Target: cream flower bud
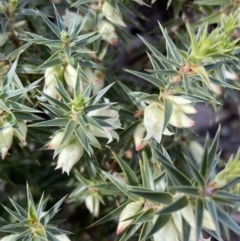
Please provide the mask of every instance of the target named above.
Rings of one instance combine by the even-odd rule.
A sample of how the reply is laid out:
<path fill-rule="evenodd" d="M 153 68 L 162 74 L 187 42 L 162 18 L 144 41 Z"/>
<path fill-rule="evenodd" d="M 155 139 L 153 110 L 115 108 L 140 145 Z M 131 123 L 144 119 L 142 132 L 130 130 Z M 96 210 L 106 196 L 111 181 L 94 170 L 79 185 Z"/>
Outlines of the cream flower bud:
<path fill-rule="evenodd" d="M 190 105 L 193 102 L 180 96 L 167 96 L 166 98 L 172 101 L 173 107 L 174 110 L 178 110 L 184 113 L 189 114 L 193 114 L 197 113 L 197 111 L 194 107 Z"/>
<path fill-rule="evenodd" d="M 170 132 L 167 128 L 163 131 L 164 112 L 163 111 L 156 103 L 152 103 L 146 107 L 144 111 L 144 118 L 143 125 L 145 126 L 147 133 L 146 138 L 145 136 L 144 140 L 147 140 L 153 137 L 155 138 L 159 144 L 162 138 L 162 134 L 166 135 L 170 135 L 174 134 Z"/>
<path fill-rule="evenodd" d="M 3 128 L 4 129 L 0 130 L 0 146 L 2 157 L 2 159 L 4 159 L 8 151 L 8 150 L 11 146 L 13 141 L 14 129 L 9 122 L 5 122 L 1 128 Z"/>
<path fill-rule="evenodd" d="M 64 72 L 64 77 L 66 82 L 71 88 L 75 89 L 77 76 L 77 70 L 69 64 L 68 64 Z"/>
<path fill-rule="evenodd" d="M 238 74 L 232 71 L 225 70 L 227 71 L 224 72 L 224 76 L 226 79 L 235 80 L 239 80 L 239 78 Z"/>
<path fill-rule="evenodd" d="M 61 143 L 63 139 L 65 132 L 63 131 L 58 132 L 56 133 L 48 144 L 48 149 L 57 149 L 66 145 L 69 144 L 70 140 L 71 142 L 72 137 L 69 137 L 62 145 Z"/>
<path fill-rule="evenodd" d="M 61 65 L 57 65 L 55 66 L 51 66 L 53 67 L 46 68 L 44 75 L 45 79 L 45 85 L 49 86 L 47 85 L 54 83 L 55 83 L 55 75 L 61 82 L 63 78 L 63 69 Z"/>
<path fill-rule="evenodd" d="M 85 199 L 85 204 L 90 213 L 92 213 L 94 217 L 98 217 L 99 216 L 99 212 L 100 202 L 96 195 L 92 194 L 93 195 L 88 195 Z"/>
<path fill-rule="evenodd" d="M 174 223 L 171 218 L 164 226 L 153 235 L 154 241 L 179 241 L 178 234 L 178 232 L 175 225 L 174 224 Z"/>
<path fill-rule="evenodd" d="M 102 11 L 104 16 L 111 22 L 117 25 L 124 27 L 126 27 L 126 25 L 123 21 L 121 17 L 117 14 L 112 6 L 111 6 L 106 0 L 102 6 Z"/>
<path fill-rule="evenodd" d="M 43 91 L 43 93 L 47 95 L 52 97 L 53 98 L 57 100 L 60 100 L 61 98 L 61 97 L 58 92 L 55 86 L 55 84 L 48 84 L 50 85 L 45 85 Z M 46 101 L 47 99 L 46 100 L 45 96 L 41 96 L 43 97 L 37 98 L 42 101 Z"/>
<path fill-rule="evenodd" d="M 86 82 L 93 83 L 93 85 L 97 85 L 101 83 L 101 81 L 98 77 L 98 76 L 95 75 L 92 69 L 88 68 L 84 68 L 83 70 L 85 77 L 86 75 L 87 80 L 84 81 Z"/>
<path fill-rule="evenodd" d="M 215 231 L 216 231 L 216 227 L 212 218 L 209 212 L 205 209 L 204 208 L 203 217 L 203 221 L 202 226 L 207 229 L 209 229 Z"/>
<path fill-rule="evenodd" d="M 1 47 L 8 41 L 9 37 L 9 33 L 7 32 L 5 33 L 0 33 L 0 47 Z"/>
<path fill-rule="evenodd" d="M 93 85 L 93 89 L 92 92 L 93 96 L 97 94 L 104 86 L 104 75 L 102 71 L 97 69 L 94 71 L 94 75 L 98 78 L 99 82 L 98 82 Z"/>
<path fill-rule="evenodd" d="M 80 24 L 83 18 L 83 16 L 77 13 L 70 11 L 67 9 L 65 11 L 65 15 L 62 16 L 64 26 L 68 28 L 70 27 L 70 26 L 73 21 L 76 21 L 76 25 Z M 88 19 L 82 29 L 82 31 L 87 32 L 92 30 L 93 28 L 93 22 L 91 18 L 88 18 Z"/>
<path fill-rule="evenodd" d="M 166 99 L 172 100 L 173 108 L 169 123 L 174 126 L 177 127 L 182 128 L 191 127 L 193 126 L 195 122 L 192 120 L 186 115 L 184 114 L 195 114 L 197 111 L 194 107 L 190 105 L 193 102 L 181 96 L 166 96 Z"/>
<path fill-rule="evenodd" d="M 195 141 L 191 141 L 189 145 L 189 150 L 191 153 L 194 159 L 198 165 L 199 165 L 202 159 L 202 158 L 204 151 L 203 147 L 199 143 Z"/>
<path fill-rule="evenodd" d="M 26 138 L 28 128 L 25 122 L 23 121 L 18 121 L 18 124 L 20 129 L 22 133 L 22 134 L 21 136 L 18 132 L 14 131 L 14 135 L 18 138 L 23 146 L 26 146 L 27 145 Z"/>
<path fill-rule="evenodd" d="M 174 126 L 177 127 L 181 128 L 185 128 L 192 127 L 193 126 L 195 122 L 192 120 L 186 115 L 182 112 L 177 110 L 173 110 L 170 119 L 169 123 Z"/>
<path fill-rule="evenodd" d="M 45 70 L 45 75 L 44 73 L 45 81 L 43 92 L 44 93 L 58 100 L 62 99 L 61 98 L 56 88 L 56 76 L 61 82 L 63 78 L 63 74 L 62 72 L 63 70 L 61 65 L 55 65 L 57 66 L 50 67 Z M 46 99 L 43 95 L 42 97 L 38 98 L 42 101 L 46 101 Z"/>
<path fill-rule="evenodd" d="M 98 33 L 102 35 L 102 39 L 109 43 L 110 44 L 114 46 L 117 46 L 118 44 L 118 37 L 115 31 L 115 30 L 114 26 L 110 23 L 104 20 L 102 20 L 98 28 Z"/>
<path fill-rule="evenodd" d="M 82 145 L 77 138 L 76 139 L 72 141 L 67 145 L 62 148 L 59 154 L 58 159 L 57 167 L 55 169 L 63 168 L 62 169 L 62 173 L 66 172 L 69 175 L 70 170 L 72 169 L 73 165 L 77 163 L 82 156 L 84 152 L 83 146 Z"/>
<path fill-rule="evenodd" d="M 135 144 L 135 150 L 138 151 L 145 147 L 147 143 L 147 141 L 143 141 L 144 133 L 145 133 L 145 129 L 143 123 L 141 122 L 136 128 L 133 135 L 134 140 Z"/>
<path fill-rule="evenodd" d="M 132 202 L 126 205 L 126 206 L 123 210 L 119 218 L 119 222 L 116 233 L 119 234 L 123 232 L 134 220 L 135 219 L 131 219 L 126 221 L 123 220 L 127 219 L 141 211 L 142 207 L 142 206 L 144 202 L 143 200 L 139 201 Z"/>
<path fill-rule="evenodd" d="M 216 84 L 210 83 L 211 90 L 217 94 L 220 95 L 222 94 L 222 90 L 221 86 L 220 86 Z"/>

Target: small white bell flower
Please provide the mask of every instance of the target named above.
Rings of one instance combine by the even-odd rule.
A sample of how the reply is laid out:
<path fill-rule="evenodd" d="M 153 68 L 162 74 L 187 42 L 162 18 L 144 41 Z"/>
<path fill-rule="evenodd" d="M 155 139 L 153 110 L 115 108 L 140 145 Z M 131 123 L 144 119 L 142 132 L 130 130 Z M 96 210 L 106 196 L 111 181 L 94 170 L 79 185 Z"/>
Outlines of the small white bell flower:
<path fill-rule="evenodd" d="M 43 88 L 43 93 L 50 96 L 55 99 L 60 100 L 61 98 L 56 88 L 56 76 L 61 82 L 63 78 L 62 67 L 61 65 L 55 65 L 57 66 L 50 67 L 45 70 L 45 74 L 44 75 L 45 79 L 44 90 Z M 47 100 L 46 97 L 42 96 L 38 98 L 41 101 L 45 101 Z"/>
<path fill-rule="evenodd" d="M 3 122 L 5 123 L 1 126 L 2 130 L 0 130 L 0 146 L 2 157 L 2 159 L 4 159 L 8 151 L 8 150 L 11 146 L 13 141 L 14 129 L 11 125 L 11 124 L 7 122 Z"/>
<path fill-rule="evenodd" d="M 47 149 L 57 149 L 67 145 L 72 140 L 72 136 L 69 137 L 65 142 L 61 144 L 62 141 L 65 133 L 64 131 L 60 131 L 55 134 L 47 145 L 48 145 Z"/>
<path fill-rule="evenodd" d="M 135 219 L 132 219 L 124 221 L 126 219 L 131 218 L 129 217 L 133 216 L 141 211 L 144 201 L 142 200 L 138 201 L 132 202 L 128 204 L 127 204 L 125 208 L 123 210 L 119 218 L 119 222 L 116 233 L 117 235 L 123 232 L 134 220 Z"/>
<path fill-rule="evenodd" d="M 66 172 L 69 176 L 69 173 L 73 166 L 74 165 L 78 162 L 84 153 L 84 149 L 82 145 L 78 139 L 76 137 L 75 139 L 71 141 L 68 145 L 64 146 L 61 150 L 58 157 L 58 161 L 56 169 L 62 168 L 62 173 Z"/>
<path fill-rule="evenodd" d="M 65 15 L 62 16 L 63 21 L 63 25 L 68 28 L 69 28 L 72 22 L 76 20 L 76 25 L 80 24 L 83 18 L 83 16 L 82 15 L 75 12 L 69 11 L 71 10 L 66 9 L 65 11 Z M 88 18 L 88 19 L 82 29 L 83 32 L 88 32 L 92 30 L 93 28 L 93 22 L 91 18 Z"/>
<path fill-rule="evenodd" d="M 180 96 L 167 96 L 166 98 L 172 101 L 173 107 L 172 113 L 171 116 L 169 123 L 174 126 L 180 128 L 184 128 L 191 127 L 193 126 L 195 122 L 189 118 L 186 114 L 194 114 L 198 111 L 193 107 L 191 105 L 192 101 Z"/>
<path fill-rule="evenodd" d="M 106 41 L 108 43 L 116 47 L 118 44 L 118 37 L 115 31 L 115 27 L 110 23 L 104 20 L 103 19 L 99 25 L 98 30 L 99 34 L 103 35 L 102 36 L 102 39 Z"/>
<path fill-rule="evenodd" d="M 141 122 L 136 128 L 133 135 L 135 146 L 135 150 L 138 151 L 145 147 L 147 143 L 147 141 L 143 141 L 144 133 L 145 133 L 145 129 L 143 123 Z"/>
<path fill-rule="evenodd" d="M 117 13 L 111 5 L 112 4 L 109 4 L 106 0 L 102 6 L 102 11 L 104 16 L 111 22 L 117 25 L 124 27 L 126 27 L 126 25 L 122 19 Z"/>
<path fill-rule="evenodd" d="M 27 145 L 26 138 L 28 128 L 26 123 L 23 121 L 18 121 L 18 124 L 20 128 L 23 135 L 23 136 L 18 133 L 19 132 L 14 131 L 14 135 L 18 138 L 23 146 L 26 146 Z"/>
<path fill-rule="evenodd" d="M 93 96 L 97 94 L 104 86 L 104 75 L 102 71 L 98 69 L 97 68 L 94 72 L 94 75 L 98 78 L 99 82 L 98 82 L 94 84 L 93 83 L 93 88 L 92 92 Z"/>
<path fill-rule="evenodd" d="M 98 195 L 92 194 L 90 195 L 88 195 L 85 199 L 85 204 L 90 213 L 92 213 L 94 217 L 98 217 L 99 215 L 100 202 L 97 196 Z"/>
<path fill-rule="evenodd" d="M 143 125 L 145 126 L 147 133 L 146 138 L 145 136 L 144 140 L 147 140 L 153 137 L 154 137 L 157 142 L 160 143 L 162 138 L 162 134 L 166 135 L 170 135 L 174 134 L 170 132 L 167 128 L 164 130 L 163 131 L 164 114 L 163 110 L 159 107 L 157 103 L 152 103 L 146 107 L 144 111 L 144 118 Z"/>

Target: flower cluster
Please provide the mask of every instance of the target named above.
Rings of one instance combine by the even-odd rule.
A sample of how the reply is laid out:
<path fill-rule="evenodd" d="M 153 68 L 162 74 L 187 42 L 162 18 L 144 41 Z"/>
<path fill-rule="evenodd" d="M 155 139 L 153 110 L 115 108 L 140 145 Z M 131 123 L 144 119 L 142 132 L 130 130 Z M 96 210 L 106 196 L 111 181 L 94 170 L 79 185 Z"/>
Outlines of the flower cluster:
<path fill-rule="evenodd" d="M 103 14 L 106 18 L 108 20 L 102 20 L 99 24 L 97 28 L 98 33 L 101 35 L 102 39 L 103 40 L 112 45 L 116 47 L 118 44 L 118 37 L 116 33 L 115 28 L 113 24 L 124 27 L 126 27 L 126 24 L 125 24 L 120 16 L 113 8 L 108 2 L 104 2 L 101 9 Z M 81 14 L 75 13 L 66 9 L 65 14 L 64 16 L 63 14 L 63 23 L 65 27 L 69 28 L 72 22 L 76 20 L 76 24 L 78 24 L 82 21 L 83 17 Z M 84 32 L 88 32 L 94 29 L 94 27 L 93 20 L 89 17 L 86 23 L 83 27 L 82 31 Z"/>
<path fill-rule="evenodd" d="M 74 92 L 77 80 L 77 74 L 78 76 L 77 70 L 71 64 L 67 64 L 66 68 L 64 70 L 64 67 L 60 65 L 55 66 L 47 68 L 45 71 L 45 81 L 43 91 L 43 93 L 48 95 L 55 99 L 60 100 L 61 98 L 56 87 L 57 87 L 56 78 L 60 81 L 63 82 L 64 79 L 69 88 L 70 93 Z M 83 69 L 83 75 L 86 77 L 80 77 L 82 81 L 81 80 L 82 85 L 81 87 L 83 92 L 87 87 L 88 87 L 91 82 L 93 86 L 92 94 L 95 95 L 103 88 L 104 84 L 104 75 L 102 71 L 98 69 L 94 70 L 86 67 L 84 68 Z M 46 97 L 42 96 L 38 100 L 45 101 L 46 101 Z"/>
<path fill-rule="evenodd" d="M 138 125 L 135 131 L 134 136 L 135 144 L 135 148 L 137 151 L 141 149 L 146 145 L 146 141 L 153 137 L 159 144 L 160 143 L 163 135 L 170 135 L 174 134 L 166 128 L 163 131 L 164 117 L 164 106 L 160 103 L 152 102 L 145 108 L 144 113 L 144 118 L 143 122 Z M 198 111 L 191 105 L 192 101 L 180 96 L 175 96 L 169 95 L 165 97 L 165 98 L 171 101 L 172 105 L 172 110 L 169 122 L 172 126 L 179 128 L 188 128 L 194 126 L 194 121 L 189 118 L 186 114 L 194 114 Z M 144 139 L 144 138 L 145 129 L 147 133 Z"/>

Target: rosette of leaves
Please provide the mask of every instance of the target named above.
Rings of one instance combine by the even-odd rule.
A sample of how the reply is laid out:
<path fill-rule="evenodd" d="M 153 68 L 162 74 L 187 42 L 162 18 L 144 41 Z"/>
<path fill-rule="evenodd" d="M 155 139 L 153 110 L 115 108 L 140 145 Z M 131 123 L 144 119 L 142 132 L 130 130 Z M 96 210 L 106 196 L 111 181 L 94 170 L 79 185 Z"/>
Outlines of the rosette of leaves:
<path fill-rule="evenodd" d="M 11 198 L 10 201 L 15 209 L 14 211 L 4 206 L 4 208 L 17 222 L 13 224 L 4 225 L 4 226 L 0 228 L 0 231 L 6 233 L 16 234 L 14 241 L 15 240 L 23 240 L 36 241 L 40 240 L 59 241 L 56 235 L 68 234 L 70 233 L 66 231 L 58 228 L 56 224 L 59 224 L 59 221 L 55 221 L 51 224 L 51 219 L 57 214 L 61 205 L 66 197 L 64 197 L 60 200 L 52 207 L 47 211 L 43 211 L 46 204 L 46 200 L 44 198 L 44 194 L 42 194 L 41 198 L 38 204 L 39 205 L 35 205 L 28 183 L 26 187 L 27 192 L 27 196 L 28 204 L 27 210 L 26 210 L 13 200 Z"/>
<path fill-rule="evenodd" d="M 51 119 L 41 122 L 30 125 L 33 127 L 58 127 L 64 130 L 64 135 L 61 143 L 64 143 L 73 133 L 77 137 L 82 145 L 89 156 L 93 156 L 94 152 L 91 146 L 101 149 L 101 145 L 94 135 L 89 132 L 88 128 L 92 126 L 96 129 L 100 131 L 105 132 L 104 127 L 112 129 L 120 128 L 113 123 L 109 123 L 107 120 L 110 116 L 88 116 L 87 114 L 92 111 L 104 108 L 109 108 L 115 103 L 99 103 L 102 97 L 113 84 L 109 85 L 100 91 L 99 91 L 97 95 L 91 97 L 92 85 L 91 83 L 83 92 L 81 86 L 80 70 L 78 67 L 78 73 L 74 95 L 74 98 L 72 99 L 59 80 L 56 78 L 57 85 L 57 89 L 61 97 L 62 101 L 59 101 L 43 93 L 43 94 L 49 102 L 51 104 L 40 103 L 44 108 L 51 112 L 48 112 Z"/>

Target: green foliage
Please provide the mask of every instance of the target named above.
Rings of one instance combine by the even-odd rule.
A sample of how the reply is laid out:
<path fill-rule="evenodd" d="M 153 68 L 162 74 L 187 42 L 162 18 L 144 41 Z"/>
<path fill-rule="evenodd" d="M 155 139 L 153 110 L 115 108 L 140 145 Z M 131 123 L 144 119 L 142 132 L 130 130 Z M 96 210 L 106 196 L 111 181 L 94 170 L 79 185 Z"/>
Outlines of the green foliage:
<path fill-rule="evenodd" d="M 2 159 L 0 165 L 2 216 L 0 221 L 2 240 L 54 241 L 79 240 L 111 240 L 122 241 L 132 240 L 177 241 L 202 241 L 211 236 L 218 240 L 232 240 L 229 229 L 240 236 L 240 228 L 230 215 L 240 208 L 239 188 L 240 150 L 236 151 L 224 165 L 219 147 L 221 140 L 221 126 L 211 139 L 208 134 L 203 144 L 193 128 L 198 104 L 206 104 L 216 113 L 230 95 L 239 106 L 239 26 L 239 2 L 227 0 L 166 1 L 164 7 L 171 17 L 168 22 L 153 23 L 158 27 L 146 30 L 147 17 L 153 22 L 153 18 L 145 15 L 143 9 L 154 13 L 154 7 L 163 1 L 83 0 L 56 1 L 53 5 L 47 1 L 1 0 L 0 5 L 1 30 L 0 38 L 0 150 Z M 66 220 L 52 220 L 63 203 L 63 209 L 60 215 Z M 14 210 L 9 209 L 5 193 L 13 194 L 10 200 Z M 27 184 L 27 192 L 21 190 L 26 180 L 31 184 L 31 189 Z M 121 62 L 123 54 L 127 53 L 129 61 Z M 57 160 L 56 169 L 62 169 L 62 173 L 52 167 L 56 163 L 50 151 Z M 43 189 L 52 196 L 44 199 Z M 53 207 L 44 212 L 48 204 L 47 199 Z M 40 196 L 39 204 L 35 205 L 34 200 Z M 135 43 L 141 44 L 136 52 Z"/>

